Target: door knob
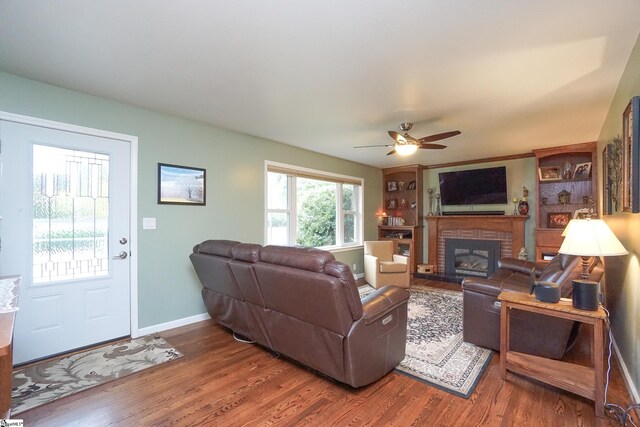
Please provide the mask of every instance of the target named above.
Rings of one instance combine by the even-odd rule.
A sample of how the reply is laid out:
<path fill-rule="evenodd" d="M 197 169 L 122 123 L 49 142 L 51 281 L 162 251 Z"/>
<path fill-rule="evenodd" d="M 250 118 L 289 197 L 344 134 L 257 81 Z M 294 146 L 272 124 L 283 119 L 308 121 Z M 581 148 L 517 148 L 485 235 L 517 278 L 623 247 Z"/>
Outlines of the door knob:
<path fill-rule="evenodd" d="M 126 259 L 128 255 L 129 254 L 125 251 L 121 251 L 118 255 L 114 256 L 113 259 Z"/>

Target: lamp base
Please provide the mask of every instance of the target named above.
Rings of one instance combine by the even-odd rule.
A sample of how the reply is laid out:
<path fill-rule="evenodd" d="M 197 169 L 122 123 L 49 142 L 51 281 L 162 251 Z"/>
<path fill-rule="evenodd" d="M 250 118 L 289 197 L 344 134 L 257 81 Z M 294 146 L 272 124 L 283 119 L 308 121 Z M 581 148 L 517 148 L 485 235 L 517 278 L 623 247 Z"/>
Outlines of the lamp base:
<path fill-rule="evenodd" d="M 573 307 L 579 309 L 593 311 L 597 311 L 599 304 L 599 283 L 587 280 L 573 280 L 572 285 L 573 292 L 572 303 Z"/>

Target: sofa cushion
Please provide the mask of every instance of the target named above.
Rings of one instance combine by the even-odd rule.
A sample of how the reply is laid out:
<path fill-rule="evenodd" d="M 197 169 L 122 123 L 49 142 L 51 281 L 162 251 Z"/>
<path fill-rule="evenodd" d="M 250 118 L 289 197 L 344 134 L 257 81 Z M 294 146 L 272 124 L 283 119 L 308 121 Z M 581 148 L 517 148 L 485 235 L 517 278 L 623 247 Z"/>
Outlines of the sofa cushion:
<path fill-rule="evenodd" d="M 382 273 L 399 273 L 406 272 L 407 268 L 407 264 L 385 261 L 381 261 L 379 264 L 379 271 Z"/>
<path fill-rule="evenodd" d="M 327 251 L 312 248 L 292 247 L 269 245 L 260 250 L 260 260 L 267 263 L 301 269 L 314 272 L 323 273 L 326 264 L 331 261 L 335 260 L 333 254 Z"/>
<path fill-rule="evenodd" d="M 261 245 L 255 244 L 249 244 L 243 243 L 232 247 L 232 254 L 234 259 L 253 263 L 258 262 L 259 258 L 259 253 L 262 247 Z"/>
<path fill-rule="evenodd" d="M 193 253 L 198 253 L 221 256 L 229 258 L 232 258 L 232 251 L 233 247 L 242 244 L 238 241 L 224 240 L 207 240 L 198 245 L 193 248 Z"/>

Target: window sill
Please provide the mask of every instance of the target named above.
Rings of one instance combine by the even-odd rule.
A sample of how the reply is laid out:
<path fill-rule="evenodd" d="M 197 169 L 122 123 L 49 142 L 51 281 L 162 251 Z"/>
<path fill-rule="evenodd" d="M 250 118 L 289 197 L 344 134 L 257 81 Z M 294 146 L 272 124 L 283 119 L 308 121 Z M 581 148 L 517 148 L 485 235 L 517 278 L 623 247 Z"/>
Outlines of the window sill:
<path fill-rule="evenodd" d="M 356 250 L 362 250 L 364 246 L 362 245 L 364 244 L 357 244 L 350 246 L 330 247 L 320 248 L 322 249 L 334 253 L 344 252 Z"/>

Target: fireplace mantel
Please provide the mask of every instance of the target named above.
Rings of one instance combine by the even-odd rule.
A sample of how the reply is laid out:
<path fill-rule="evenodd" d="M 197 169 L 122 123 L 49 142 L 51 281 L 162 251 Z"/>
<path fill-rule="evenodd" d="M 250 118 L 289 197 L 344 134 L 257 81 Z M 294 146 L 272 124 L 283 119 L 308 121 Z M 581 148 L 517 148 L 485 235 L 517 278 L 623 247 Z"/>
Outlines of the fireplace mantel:
<path fill-rule="evenodd" d="M 442 231 L 451 230 L 483 230 L 510 233 L 512 241 L 511 254 L 512 257 L 517 257 L 521 247 L 525 247 L 525 222 L 530 216 L 514 215 L 449 215 L 445 216 L 426 216 L 428 227 L 428 264 L 438 265 L 438 239 Z"/>

